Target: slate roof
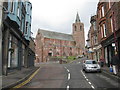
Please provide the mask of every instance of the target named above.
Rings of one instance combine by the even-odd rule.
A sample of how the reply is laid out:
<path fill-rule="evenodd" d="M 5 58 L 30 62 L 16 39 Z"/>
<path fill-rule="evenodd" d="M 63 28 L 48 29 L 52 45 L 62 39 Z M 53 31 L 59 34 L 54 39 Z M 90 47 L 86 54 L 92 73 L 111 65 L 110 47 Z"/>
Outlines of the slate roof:
<path fill-rule="evenodd" d="M 74 41 L 73 36 L 69 34 L 60 33 L 60 32 L 49 31 L 41 29 L 39 29 L 38 32 L 42 34 L 42 36 L 46 38 L 57 39 L 61 40 Z"/>

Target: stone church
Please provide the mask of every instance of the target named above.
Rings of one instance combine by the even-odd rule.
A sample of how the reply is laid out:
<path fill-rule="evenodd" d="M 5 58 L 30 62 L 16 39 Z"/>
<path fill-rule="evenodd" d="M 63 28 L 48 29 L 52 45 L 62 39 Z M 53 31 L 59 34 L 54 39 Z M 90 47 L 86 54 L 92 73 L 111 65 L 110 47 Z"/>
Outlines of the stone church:
<path fill-rule="evenodd" d="M 73 27 L 72 34 L 68 34 L 57 32 L 56 32 L 40 29 L 39 28 L 35 39 L 36 47 L 36 61 L 37 63 L 41 62 L 45 62 L 47 61 L 47 57 L 62 56 L 74 56 L 83 55 L 85 52 L 85 44 L 84 29 L 84 25 L 80 20 L 78 13 L 77 12 L 75 23 L 73 23 Z"/>

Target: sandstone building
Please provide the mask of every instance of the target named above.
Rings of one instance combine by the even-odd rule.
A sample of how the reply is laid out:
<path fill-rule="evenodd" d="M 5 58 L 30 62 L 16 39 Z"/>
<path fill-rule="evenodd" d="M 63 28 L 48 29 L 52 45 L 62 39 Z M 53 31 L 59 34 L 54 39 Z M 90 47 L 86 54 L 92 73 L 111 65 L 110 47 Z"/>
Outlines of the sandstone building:
<path fill-rule="evenodd" d="M 46 62 L 48 57 L 55 56 L 73 56 L 82 55 L 86 52 L 84 52 L 85 44 L 84 29 L 84 25 L 80 20 L 78 13 L 76 17 L 75 23 L 73 23 L 73 33 L 71 34 L 67 34 L 56 32 L 50 31 L 39 29 L 37 33 L 35 41 L 36 45 L 36 58 L 37 56 L 36 61 L 39 62 Z"/>
<path fill-rule="evenodd" d="M 118 2 L 112 2 L 108 1 L 110 2 L 99 2 L 97 6 L 97 12 L 95 16 L 91 16 L 93 17 L 97 17 L 95 19 L 91 19 L 91 20 L 96 22 L 96 26 L 95 24 L 96 30 L 95 30 L 92 28 L 91 27 L 93 27 L 92 22 L 91 25 L 90 30 L 89 29 L 88 36 L 88 41 L 87 39 L 88 45 L 86 45 L 90 47 L 88 47 L 88 55 L 89 57 L 87 58 L 90 58 L 100 61 L 104 62 L 105 65 L 109 67 L 110 67 L 112 57 L 116 55 L 117 53 L 120 59 L 120 1 Z M 97 58 L 94 58 L 95 54 L 96 53 Z M 94 43 L 94 41 L 95 41 L 97 40 L 97 44 Z M 97 39 L 96 38 L 95 36 L 97 35 Z M 91 52 L 90 54 L 89 52 L 90 50 Z M 94 46 L 98 45 L 97 46 L 97 47 Z M 119 60 L 118 63 L 120 62 Z M 96 52 L 97 50 L 97 54 Z"/>

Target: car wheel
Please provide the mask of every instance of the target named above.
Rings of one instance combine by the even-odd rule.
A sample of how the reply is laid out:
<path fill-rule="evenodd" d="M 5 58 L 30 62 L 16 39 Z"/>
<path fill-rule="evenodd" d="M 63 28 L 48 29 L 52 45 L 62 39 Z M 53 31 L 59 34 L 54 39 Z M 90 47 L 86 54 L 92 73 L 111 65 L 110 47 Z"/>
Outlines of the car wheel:
<path fill-rule="evenodd" d="M 82 70 L 85 71 L 85 69 Z"/>
<path fill-rule="evenodd" d="M 96 71 L 99 73 L 101 73 L 101 71 Z"/>
<path fill-rule="evenodd" d="M 85 72 L 86 73 L 87 73 L 86 69 Z"/>
<path fill-rule="evenodd" d="M 101 73 L 101 71 L 98 72 Z"/>

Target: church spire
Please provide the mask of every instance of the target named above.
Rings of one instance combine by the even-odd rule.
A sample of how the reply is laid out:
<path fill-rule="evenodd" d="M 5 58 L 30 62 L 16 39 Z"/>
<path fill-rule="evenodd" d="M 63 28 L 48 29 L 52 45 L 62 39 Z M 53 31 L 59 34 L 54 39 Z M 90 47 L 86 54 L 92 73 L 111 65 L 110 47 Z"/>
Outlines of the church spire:
<path fill-rule="evenodd" d="M 77 11 L 76 20 L 75 22 L 78 23 L 80 22 L 80 20 L 78 12 Z"/>

